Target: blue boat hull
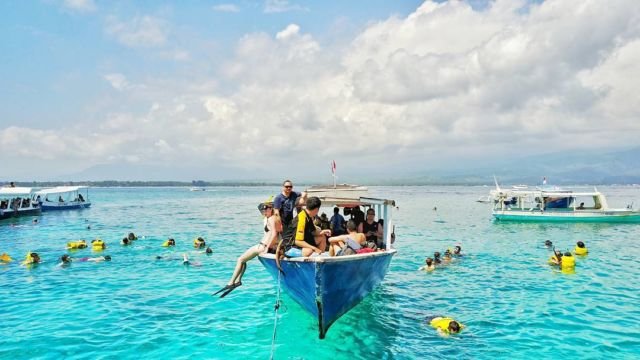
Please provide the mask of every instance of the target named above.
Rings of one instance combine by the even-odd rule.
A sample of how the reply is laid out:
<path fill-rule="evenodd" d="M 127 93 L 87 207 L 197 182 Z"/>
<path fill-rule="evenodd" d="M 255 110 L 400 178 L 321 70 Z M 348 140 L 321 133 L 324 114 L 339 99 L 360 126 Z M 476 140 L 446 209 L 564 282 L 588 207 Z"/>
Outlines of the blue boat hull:
<path fill-rule="evenodd" d="M 18 211 L 13 210 L 9 209 L 5 209 L 0 211 L 0 220 L 6 219 L 23 216 L 35 216 L 40 215 L 41 211 L 41 208 L 37 207 L 39 208 L 22 209 Z"/>
<path fill-rule="evenodd" d="M 42 211 L 68 210 L 71 210 L 89 208 L 92 204 L 87 202 L 83 203 L 79 203 L 64 205 L 49 205 L 45 202 L 43 203 L 42 204 Z"/>
<path fill-rule="evenodd" d="M 358 304 L 374 289 L 381 283 L 387 273 L 390 262 L 397 250 L 391 250 L 384 252 L 337 257 L 283 259 L 280 263 L 285 275 L 280 277 L 284 288 L 293 299 L 307 311 L 318 319 L 319 335 L 320 339 L 324 338 L 330 326 L 343 315 Z M 274 256 L 270 254 L 263 254 L 259 258 L 263 265 L 277 281 L 278 273 Z"/>

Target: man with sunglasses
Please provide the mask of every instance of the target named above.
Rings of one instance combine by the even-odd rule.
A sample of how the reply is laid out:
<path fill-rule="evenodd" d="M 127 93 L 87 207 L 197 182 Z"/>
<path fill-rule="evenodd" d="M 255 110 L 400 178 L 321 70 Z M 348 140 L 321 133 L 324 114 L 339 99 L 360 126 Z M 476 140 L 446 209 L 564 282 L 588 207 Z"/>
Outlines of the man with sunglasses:
<path fill-rule="evenodd" d="M 283 185 L 282 192 L 275 197 L 273 205 L 275 211 L 280 217 L 284 229 L 288 228 L 292 221 L 294 216 L 293 213 L 294 209 L 305 204 L 307 195 L 306 192 L 301 193 L 293 191 L 293 183 L 289 180 L 284 180 Z"/>

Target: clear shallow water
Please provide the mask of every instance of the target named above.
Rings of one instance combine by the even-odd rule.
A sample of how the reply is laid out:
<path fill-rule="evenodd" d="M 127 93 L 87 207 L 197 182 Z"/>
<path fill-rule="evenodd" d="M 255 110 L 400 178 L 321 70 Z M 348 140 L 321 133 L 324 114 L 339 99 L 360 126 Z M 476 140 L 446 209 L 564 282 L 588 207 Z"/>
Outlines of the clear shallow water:
<path fill-rule="evenodd" d="M 387 187 L 371 189 L 376 195 L 396 199 L 400 209 L 395 215 L 398 253 L 383 284 L 363 302 L 333 325 L 325 340 L 318 340 L 316 322 L 285 294 L 279 322 L 276 359 L 407 359 L 445 356 L 455 358 L 636 358 L 640 357 L 640 242 L 640 224 L 512 224 L 491 222 L 489 205 L 474 202 L 490 190 L 484 187 Z M 135 189 L 92 189 L 91 198 L 95 205 L 90 210 L 44 214 L 34 226 L 29 218 L 0 223 L 0 253 L 7 252 L 17 261 L 0 267 L 0 358 L 53 358 L 269 358 L 276 284 L 256 260 L 250 263 L 242 285 L 224 300 L 209 295 L 227 282 L 237 256 L 260 239 L 262 224 L 256 205 L 278 188 L 215 188 L 205 192 L 191 192 L 181 188 L 139 188 Z M 107 242 L 111 263 L 76 263 L 67 268 L 55 267 L 67 241 L 99 237 Z M 572 249 L 578 239 L 586 242 L 591 255 L 577 261 L 576 274 L 563 274 L 545 265 L 550 253 L 541 243 L 550 238 L 559 249 Z M 460 261 L 430 274 L 416 271 L 428 255 L 460 243 L 466 256 Z M 440 314 L 454 317 L 468 327 L 458 336 L 441 338 L 423 321 L 426 316 Z M 608 195 L 610 206 L 624 206 L 632 201 L 640 205 L 640 188 L 612 187 L 599 189 Z M 202 266 L 183 267 L 180 261 L 154 261 L 156 255 L 178 256 L 185 251 Z M 39 252 L 45 263 L 29 270 L 18 265 L 28 250 Z M 211 257 L 192 251 L 191 242 L 202 235 L 215 250 Z M 129 231 L 145 237 L 129 247 L 119 246 L 119 240 Z M 159 246 L 169 236 L 176 238 L 177 248 L 168 250 Z M 71 252 L 72 257 L 98 256 L 89 249 Z"/>

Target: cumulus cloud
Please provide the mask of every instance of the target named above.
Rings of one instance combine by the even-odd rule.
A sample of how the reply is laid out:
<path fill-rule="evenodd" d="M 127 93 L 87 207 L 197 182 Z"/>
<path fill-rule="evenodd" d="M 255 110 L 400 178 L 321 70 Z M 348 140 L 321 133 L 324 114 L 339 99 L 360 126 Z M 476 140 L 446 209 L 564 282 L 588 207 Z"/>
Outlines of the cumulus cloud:
<path fill-rule="evenodd" d="M 68 9 L 79 12 L 89 12 L 94 11 L 96 10 L 96 6 L 93 0 L 64 0 L 63 2 L 63 6 Z"/>
<path fill-rule="evenodd" d="M 234 53 L 213 76 L 202 70 L 197 83 L 185 85 L 183 79 L 149 80 L 137 87 L 119 73 L 104 75 L 112 87 L 128 95 L 129 107 L 108 113 L 89 141 L 100 146 L 86 154 L 91 160 L 109 153 L 109 159 L 126 159 L 124 153 L 142 162 L 214 164 L 222 161 L 252 168 L 266 168 L 266 164 L 295 163 L 302 173 L 333 158 L 359 169 L 376 168 L 389 163 L 404 163 L 414 168 L 435 162 L 495 155 L 508 156 L 583 147 L 608 147 L 637 142 L 640 131 L 640 98 L 635 88 L 640 72 L 640 3 L 634 0 L 620 0 L 615 3 L 587 0 L 580 3 L 552 0 L 536 5 L 508 0 L 498 0 L 479 11 L 462 2 L 435 3 L 427 1 L 406 18 L 394 17 L 367 25 L 346 47 L 323 44 L 295 23 L 274 34 L 250 33 L 238 40 Z M 37 151 L 56 158 L 79 150 L 80 144 L 58 145 L 54 138 L 70 131 L 38 133 L 48 138 L 53 151 Z M 16 129 L 4 129 L 0 135 L 0 150 L 11 150 Z"/>
<path fill-rule="evenodd" d="M 240 12 L 240 8 L 237 6 L 238 5 L 225 3 L 226 4 L 221 4 L 215 5 L 213 6 L 213 10 L 217 12 L 224 12 L 235 13 Z"/>
<path fill-rule="evenodd" d="M 134 48 L 137 47 L 157 47 L 166 44 L 168 33 L 168 23 L 162 19 L 148 15 L 135 17 L 127 21 L 122 21 L 112 16 L 107 18 L 105 29 L 105 33 L 114 38 L 123 45 Z"/>

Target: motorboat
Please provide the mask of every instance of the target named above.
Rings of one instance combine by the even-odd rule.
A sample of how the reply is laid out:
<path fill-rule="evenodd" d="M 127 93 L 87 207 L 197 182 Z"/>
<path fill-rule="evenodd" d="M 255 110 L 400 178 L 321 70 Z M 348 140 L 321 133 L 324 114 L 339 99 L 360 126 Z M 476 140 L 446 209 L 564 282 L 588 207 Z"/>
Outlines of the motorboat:
<path fill-rule="evenodd" d="M 319 338 L 323 339 L 333 323 L 356 306 L 374 290 L 384 279 L 392 259 L 397 251 L 392 246 L 395 237 L 391 211 L 395 208 L 395 201 L 360 196 L 366 192 L 366 188 L 353 186 L 325 190 L 320 187 L 306 189 L 309 196 L 317 196 L 321 199 L 323 207 L 353 208 L 357 206 L 373 208 L 383 221 L 383 233 L 384 249 L 368 253 L 330 257 L 323 254 L 319 256 L 285 258 L 280 261 L 282 273 L 278 271 L 275 255 L 267 253 L 259 255 L 259 260 L 272 276 L 301 307 L 317 319 Z"/>
<path fill-rule="evenodd" d="M 36 192 L 37 199 L 41 206 L 43 211 L 67 210 L 90 208 L 91 202 L 89 198 L 89 187 L 85 186 L 57 186 L 59 187 L 46 188 Z"/>
<path fill-rule="evenodd" d="M 36 196 L 32 188 L 26 187 L 0 187 L 0 220 L 14 217 L 38 215 L 41 213 L 41 209 L 40 205 L 36 199 Z"/>

